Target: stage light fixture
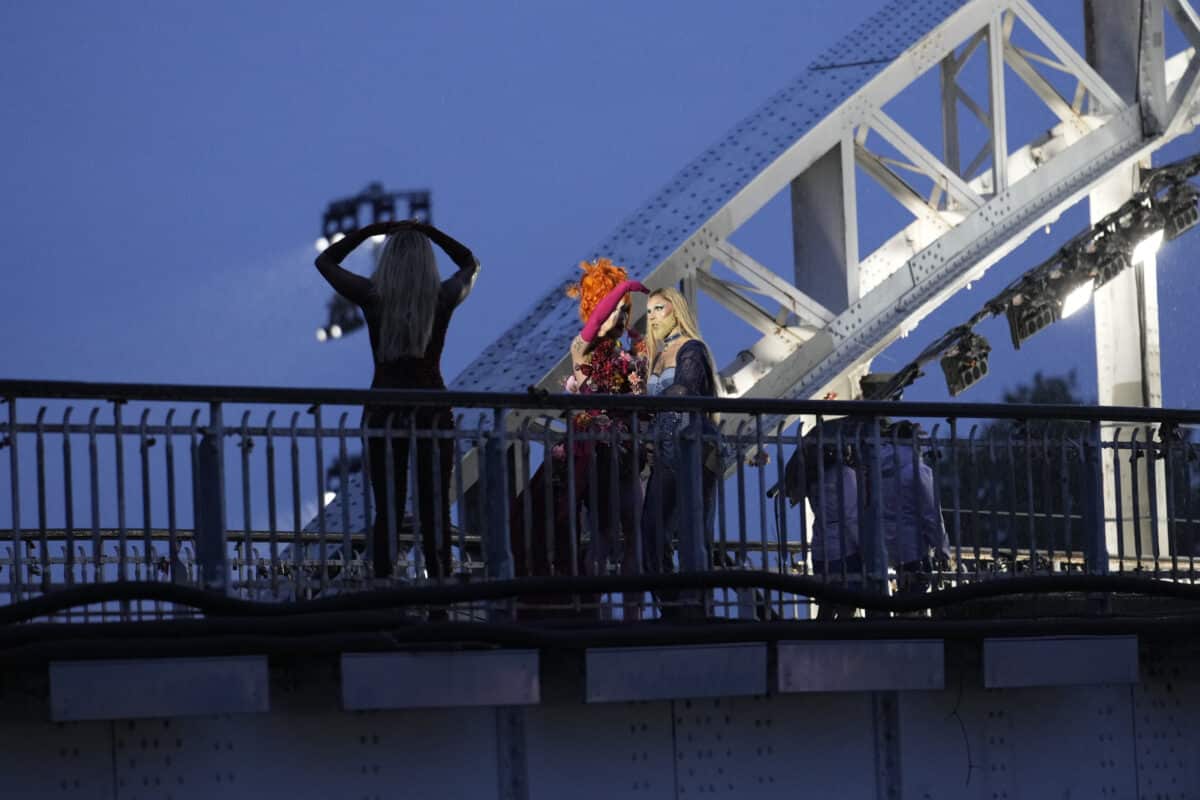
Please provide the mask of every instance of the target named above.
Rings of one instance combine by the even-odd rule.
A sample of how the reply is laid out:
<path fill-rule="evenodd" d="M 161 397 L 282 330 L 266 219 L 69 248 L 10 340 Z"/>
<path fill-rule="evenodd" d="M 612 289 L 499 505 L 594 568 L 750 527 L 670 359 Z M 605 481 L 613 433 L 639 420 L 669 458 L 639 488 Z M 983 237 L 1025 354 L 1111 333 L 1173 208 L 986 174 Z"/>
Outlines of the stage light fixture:
<path fill-rule="evenodd" d="M 1020 349 L 1022 343 L 1051 324 L 1059 318 L 1057 304 L 1042 297 L 1030 297 L 1022 294 L 1014 297 L 1006 309 L 1006 316 L 1010 329 L 1010 336 L 1014 349 Z"/>
<path fill-rule="evenodd" d="M 988 355 L 991 349 L 986 339 L 978 334 L 967 332 L 959 341 L 940 361 L 950 395 L 956 396 L 972 386 L 988 374 Z"/>
<path fill-rule="evenodd" d="M 327 340 L 328 336 L 326 329 L 322 327 L 317 329 L 316 334 L 316 338 L 318 342 L 324 342 Z"/>
<path fill-rule="evenodd" d="M 1186 182 L 1175 185 L 1167 194 L 1162 203 L 1162 210 L 1166 220 L 1164 234 L 1167 241 L 1173 240 L 1197 224 L 1200 219 L 1200 213 L 1197 208 L 1200 194 L 1191 184 Z"/>

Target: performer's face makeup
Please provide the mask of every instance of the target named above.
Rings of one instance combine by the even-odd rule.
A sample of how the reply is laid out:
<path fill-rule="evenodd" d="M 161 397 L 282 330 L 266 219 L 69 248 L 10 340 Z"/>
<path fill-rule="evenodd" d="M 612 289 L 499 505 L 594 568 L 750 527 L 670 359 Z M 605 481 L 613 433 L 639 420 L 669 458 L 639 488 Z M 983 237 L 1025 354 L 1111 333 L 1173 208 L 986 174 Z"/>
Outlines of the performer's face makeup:
<path fill-rule="evenodd" d="M 675 329 L 677 322 L 672 304 L 661 295 L 652 295 L 648 301 L 647 320 L 656 338 L 663 339 Z"/>

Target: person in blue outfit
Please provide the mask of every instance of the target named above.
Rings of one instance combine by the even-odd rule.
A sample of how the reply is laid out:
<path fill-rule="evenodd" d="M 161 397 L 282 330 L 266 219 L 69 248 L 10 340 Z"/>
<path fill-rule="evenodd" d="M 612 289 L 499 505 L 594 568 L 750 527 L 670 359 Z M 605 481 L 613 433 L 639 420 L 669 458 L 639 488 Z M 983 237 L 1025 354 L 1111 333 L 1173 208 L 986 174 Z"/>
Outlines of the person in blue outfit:
<path fill-rule="evenodd" d="M 678 542 L 680 571 L 696 572 L 710 569 L 710 550 L 719 467 L 716 426 L 711 415 L 672 411 L 655 412 L 646 439 L 652 464 L 642 513 L 643 567 L 648 574 L 673 572 L 672 542 Z M 718 379 L 711 353 L 702 338 L 693 312 L 680 292 L 669 287 L 650 292 L 647 301 L 646 357 L 649 371 L 646 384 L 647 394 L 678 397 L 718 397 Z M 698 591 L 678 593 L 658 592 L 663 617 L 703 615 L 705 604 Z M 693 510 L 682 503 L 688 483 L 701 497 L 700 509 Z M 688 441 L 696 444 L 689 459 Z"/>

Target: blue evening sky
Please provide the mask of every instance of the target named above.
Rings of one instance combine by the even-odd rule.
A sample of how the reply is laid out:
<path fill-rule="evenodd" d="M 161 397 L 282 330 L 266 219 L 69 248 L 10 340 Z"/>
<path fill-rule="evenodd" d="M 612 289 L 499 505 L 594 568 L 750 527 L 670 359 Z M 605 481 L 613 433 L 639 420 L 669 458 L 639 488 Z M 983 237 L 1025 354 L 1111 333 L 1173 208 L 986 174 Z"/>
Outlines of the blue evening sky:
<path fill-rule="evenodd" d="M 75 380 L 362 387 L 369 382 L 371 362 L 364 334 L 321 345 L 314 339 L 330 291 L 311 265 L 325 203 L 379 180 L 390 188 L 430 188 L 435 222 L 470 245 L 486 265 L 475 292 L 451 328 L 443 365 L 448 380 L 528 309 L 533 299 L 689 161 L 883 3 L 878 0 L 527 2 L 44 2 L 9 0 L 0 6 L 0 93 L 9 112 L 0 131 L 0 233 L 4 241 L 5 312 L 0 319 L 0 376 Z M 1086 394 L 1095 395 L 1090 312 L 1083 312 L 1012 352 L 1002 320 L 982 327 L 993 343 L 993 374 L 962 399 L 988 401 L 1035 372 L 1079 371 Z M 1195 407 L 1198 385 L 1190 361 L 1194 309 L 1200 305 L 1185 238 L 1159 255 L 1166 404 Z M 876 362 L 876 369 L 893 369 L 1086 224 L 1080 207 L 1011 256 Z M 774 213 L 742 245 L 783 272 L 791 268 L 784 214 Z M 714 316 L 702 322 L 724 358 L 752 341 L 750 329 Z M 1055 0 L 1038 6 L 1081 43 L 1077 5 Z M 946 391 L 936 364 L 905 399 L 945 399 Z M 1041 125 L 1050 117 L 1029 95 L 1010 125 Z M 890 199 L 864 192 L 864 219 L 888 219 Z M 1200 137 L 1191 136 L 1167 150 L 1167 160 L 1200 149 Z"/>

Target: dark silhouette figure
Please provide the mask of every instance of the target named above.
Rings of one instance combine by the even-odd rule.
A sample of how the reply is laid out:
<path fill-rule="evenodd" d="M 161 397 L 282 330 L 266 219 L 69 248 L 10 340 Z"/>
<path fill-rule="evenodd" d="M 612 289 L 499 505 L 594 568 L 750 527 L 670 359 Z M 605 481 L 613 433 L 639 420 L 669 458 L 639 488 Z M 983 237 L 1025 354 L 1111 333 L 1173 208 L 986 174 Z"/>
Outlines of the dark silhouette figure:
<path fill-rule="evenodd" d="M 455 308 L 469 295 L 480 265 L 468 248 L 431 225 L 410 221 L 376 223 L 360 229 L 335 242 L 316 258 L 316 267 L 338 293 L 361 308 L 367 325 L 375 364 L 371 388 L 446 390 L 439 363 L 449 322 Z M 392 573 L 391 545 L 407 500 L 410 436 L 416 430 L 416 512 L 427 569 L 431 577 L 447 576 L 450 566 L 450 481 L 454 443 L 448 438 L 437 438 L 437 432 L 454 428 L 450 406 L 423 406 L 416 409 L 367 405 L 362 413 L 364 426 L 373 430 L 392 429 L 391 441 L 381 434 L 368 437 L 369 473 L 375 500 L 373 535 L 375 576 L 384 578 Z M 340 263 L 362 242 L 376 235 L 386 235 L 373 277 L 368 279 L 345 270 Z M 440 280 L 431 243 L 436 243 L 458 266 L 457 272 L 445 281 Z"/>

